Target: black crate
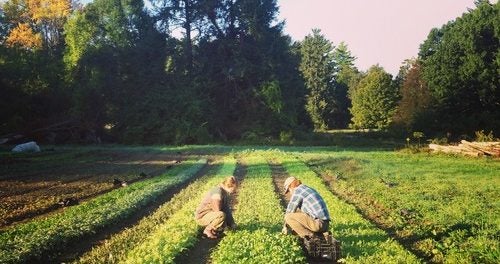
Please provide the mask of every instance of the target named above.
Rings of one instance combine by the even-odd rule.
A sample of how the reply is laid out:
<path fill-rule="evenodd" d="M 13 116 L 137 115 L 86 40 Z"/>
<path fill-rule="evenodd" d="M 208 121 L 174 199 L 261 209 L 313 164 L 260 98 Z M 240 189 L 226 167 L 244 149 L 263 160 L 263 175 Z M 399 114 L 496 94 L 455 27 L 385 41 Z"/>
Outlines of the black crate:
<path fill-rule="evenodd" d="M 340 242 L 331 236 L 331 235 L 328 231 L 327 233 L 316 235 L 310 238 L 303 238 L 303 244 L 304 248 L 308 255 L 312 258 L 325 259 L 332 260 L 333 263 L 336 263 L 341 257 Z"/>

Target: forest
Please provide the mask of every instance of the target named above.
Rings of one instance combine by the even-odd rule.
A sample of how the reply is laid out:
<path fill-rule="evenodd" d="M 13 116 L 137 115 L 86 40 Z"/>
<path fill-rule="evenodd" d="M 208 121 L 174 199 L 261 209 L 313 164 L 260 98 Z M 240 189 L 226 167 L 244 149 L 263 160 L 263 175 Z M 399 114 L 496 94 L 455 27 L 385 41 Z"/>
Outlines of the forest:
<path fill-rule="evenodd" d="M 294 41 L 282 31 L 286 22 L 277 20 L 279 8 L 275 0 L 95 0 L 84 5 L 77 1 L 63 0 L 7 0 L 2 2 L 0 12 L 0 135 L 20 134 L 66 122 L 88 131 L 99 141 L 133 144 L 199 144 L 245 140 L 301 138 L 309 132 L 336 129 L 364 129 L 388 131 L 403 137 L 417 131 L 429 137 L 466 138 L 478 131 L 492 133 L 500 131 L 500 4 L 477 0 L 474 8 L 439 28 L 433 28 L 420 46 L 418 56 L 402 61 L 398 75 L 394 77 L 377 64 L 365 71 L 358 70 L 347 42 L 332 43 L 316 28 L 302 40 Z M 35 139 L 49 143 L 80 142 L 86 140 L 83 134 L 67 136 L 52 132 Z"/>

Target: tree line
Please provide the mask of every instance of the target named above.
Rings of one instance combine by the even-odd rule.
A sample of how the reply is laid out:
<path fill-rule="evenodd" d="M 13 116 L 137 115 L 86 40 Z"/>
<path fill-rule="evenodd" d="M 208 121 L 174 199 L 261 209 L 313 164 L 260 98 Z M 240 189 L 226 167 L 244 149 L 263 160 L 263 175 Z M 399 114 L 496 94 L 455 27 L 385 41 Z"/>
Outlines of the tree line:
<path fill-rule="evenodd" d="M 478 130 L 497 131 L 500 126 L 500 98 L 499 85 L 500 67 L 499 42 L 500 36 L 499 5 L 477 0 L 476 7 L 440 28 L 432 29 L 420 48 L 418 57 L 405 60 L 397 76 L 393 76 L 376 64 L 364 73 L 355 67 L 355 59 L 344 42 L 334 45 L 316 28 L 302 40 L 293 42 L 283 31 L 284 22 L 277 20 L 278 7 L 275 0 L 152 0 L 146 8 L 142 0 L 96 0 L 84 6 L 68 0 L 6 0 L 0 11 L 0 77 L 1 93 L 0 134 L 34 128 L 69 119 L 77 120 L 113 141 L 125 143 L 158 144 L 202 143 L 229 140 L 290 137 L 306 131 L 349 128 L 360 129 L 390 129 L 396 131 L 422 131 L 429 135 L 453 134 L 457 135 L 470 134 Z"/>

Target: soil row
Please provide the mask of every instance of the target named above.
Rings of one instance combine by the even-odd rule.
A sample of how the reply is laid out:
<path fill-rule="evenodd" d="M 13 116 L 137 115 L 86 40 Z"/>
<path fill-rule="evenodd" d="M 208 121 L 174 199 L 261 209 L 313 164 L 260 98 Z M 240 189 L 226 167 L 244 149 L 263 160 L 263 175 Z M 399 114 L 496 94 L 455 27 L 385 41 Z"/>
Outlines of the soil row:
<path fill-rule="evenodd" d="M 51 174 L 40 174 L 36 177 L 20 177 L 21 180 L 10 179 L 6 180 L 0 180 L 0 221 L 0 227 L 8 226 L 16 222 L 20 222 L 61 209 L 66 206 L 73 205 L 92 198 L 128 184 L 160 175 L 173 166 L 181 162 L 184 158 L 179 156 L 175 156 L 158 153 L 145 153 L 141 154 L 133 152 L 128 154 L 121 153 L 117 159 L 89 163 L 75 164 L 71 170 L 67 170 L 64 166 L 54 169 Z"/>

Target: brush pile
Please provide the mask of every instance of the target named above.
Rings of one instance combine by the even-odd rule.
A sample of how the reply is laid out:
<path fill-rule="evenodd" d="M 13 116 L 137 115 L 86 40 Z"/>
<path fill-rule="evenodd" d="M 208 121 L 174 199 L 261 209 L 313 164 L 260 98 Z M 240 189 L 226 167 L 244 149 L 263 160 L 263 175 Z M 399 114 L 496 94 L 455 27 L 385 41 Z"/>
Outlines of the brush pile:
<path fill-rule="evenodd" d="M 460 154 L 477 157 L 482 156 L 487 156 L 500 157 L 500 142 L 471 142 L 464 140 L 462 140 L 459 145 L 450 145 L 446 146 L 434 144 L 429 144 L 429 148 L 434 152 L 440 152 L 456 154 Z"/>

